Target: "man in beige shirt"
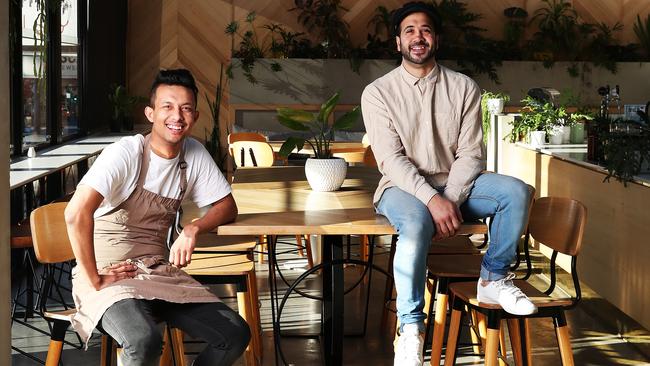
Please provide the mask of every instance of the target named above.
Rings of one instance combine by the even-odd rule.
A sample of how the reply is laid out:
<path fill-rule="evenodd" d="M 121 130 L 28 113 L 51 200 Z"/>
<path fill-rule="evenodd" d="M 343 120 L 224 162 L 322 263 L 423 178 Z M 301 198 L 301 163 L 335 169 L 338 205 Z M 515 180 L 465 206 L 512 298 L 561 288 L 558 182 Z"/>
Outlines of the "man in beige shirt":
<path fill-rule="evenodd" d="M 529 314 L 536 311 L 535 305 L 513 284 L 509 270 L 528 216 L 530 193 L 526 184 L 516 178 L 495 174 L 480 174 L 484 166 L 484 153 L 480 113 L 480 91 L 475 82 L 468 77 L 437 64 L 435 54 L 438 45 L 439 17 L 431 5 L 413 1 L 394 11 L 393 23 L 398 51 L 402 53 L 402 64 L 366 87 L 362 96 L 363 120 L 382 176 L 374 200 L 378 213 L 387 217 L 399 234 L 393 266 L 401 334 L 396 347 L 394 364 L 402 366 L 422 365 L 422 336 L 424 329 L 424 289 L 426 277 L 426 258 L 432 239 L 443 239 L 455 234 L 463 220 L 491 217 L 490 245 L 481 265 L 481 278 L 477 286 L 480 301 L 500 304 L 505 310 L 514 314 Z"/>

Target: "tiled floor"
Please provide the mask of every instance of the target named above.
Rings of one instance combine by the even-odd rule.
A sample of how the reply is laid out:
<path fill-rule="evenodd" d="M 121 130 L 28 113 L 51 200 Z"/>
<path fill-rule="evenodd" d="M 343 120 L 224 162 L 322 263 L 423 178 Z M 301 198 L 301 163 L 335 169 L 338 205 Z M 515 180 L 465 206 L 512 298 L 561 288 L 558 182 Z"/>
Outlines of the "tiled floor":
<path fill-rule="evenodd" d="M 584 286 L 583 291 L 583 300 L 578 307 L 567 314 L 576 365 L 650 365 L 650 333 L 637 325 L 630 319 Z M 390 314 L 388 321 L 382 322 L 384 279 L 380 273 L 374 273 L 371 287 L 365 280 L 346 296 L 345 311 L 345 324 L 347 333 L 360 333 L 362 329 L 366 290 L 370 287 L 371 292 L 368 320 L 365 337 L 355 335 L 344 338 L 344 365 L 392 365 L 392 344 L 394 324 L 394 314 Z M 316 333 L 320 319 L 319 302 L 292 295 L 282 316 L 282 329 L 301 334 Z M 560 360 L 553 326 L 550 319 L 531 320 L 534 365 L 560 365 Z M 287 363 L 291 365 L 315 365 L 322 364 L 318 337 L 286 337 L 282 338 L 282 347 Z M 262 324 L 264 331 L 264 365 L 274 365 L 270 307 L 267 279 L 267 266 L 258 266 Z M 12 328 L 12 344 L 38 358 L 44 359 L 47 349 L 48 337 L 15 322 Z M 70 346 L 64 346 L 63 365 L 99 365 L 99 337 L 93 337 L 86 352 Z M 283 271 L 290 280 L 296 278 L 304 267 L 300 267 L 301 259 L 290 253 L 286 259 L 295 265 L 283 265 Z M 483 363 L 480 356 L 468 355 L 472 348 L 465 347 L 459 352 L 466 354 L 457 358 L 457 365 L 474 365 Z M 319 275 L 313 275 L 299 288 L 311 293 L 319 293 Z M 362 270 L 358 267 L 350 266 L 346 268 L 346 282 L 351 285 L 356 282 Z M 214 289 L 221 297 L 231 297 L 224 300 L 235 308 L 232 289 L 226 285 Z M 34 361 L 15 352 L 12 358 L 12 365 L 37 365 Z M 187 360 L 195 357 L 191 352 L 201 348 L 201 344 L 188 344 Z M 46 331 L 47 327 L 44 321 L 35 318 L 28 323 Z M 543 257 L 533 252 L 536 268 L 542 268 Z M 385 267 L 388 255 L 377 255 L 377 262 Z M 535 281 L 543 287 L 545 276 L 537 275 Z M 67 340 L 76 341 L 74 333 L 70 331 Z M 241 359 L 237 365 L 244 364 Z M 514 364 L 509 357 L 510 364 Z"/>

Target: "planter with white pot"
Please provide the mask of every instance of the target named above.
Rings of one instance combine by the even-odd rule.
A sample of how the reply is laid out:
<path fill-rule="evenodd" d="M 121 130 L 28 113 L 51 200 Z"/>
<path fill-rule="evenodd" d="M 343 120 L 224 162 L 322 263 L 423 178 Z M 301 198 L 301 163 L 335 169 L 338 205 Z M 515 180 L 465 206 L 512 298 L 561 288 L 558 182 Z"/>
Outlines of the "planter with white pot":
<path fill-rule="evenodd" d="M 308 158 L 305 164 L 305 175 L 312 190 L 322 192 L 329 192 L 338 190 L 341 186 L 345 179 L 347 171 L 347 162 L 341 158 L 320 159 L 312 158 Z"/>

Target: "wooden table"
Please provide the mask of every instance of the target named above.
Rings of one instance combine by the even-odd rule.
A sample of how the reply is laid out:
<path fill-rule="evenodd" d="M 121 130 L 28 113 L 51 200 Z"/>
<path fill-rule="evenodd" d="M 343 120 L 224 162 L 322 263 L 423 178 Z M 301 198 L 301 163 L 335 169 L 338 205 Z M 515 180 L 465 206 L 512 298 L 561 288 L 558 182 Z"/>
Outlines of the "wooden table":
<path fill-rule="evenodd" d="M 241 168 L 236 171 L 232 188 L 239 210 L 237 221 L 217 228 L 217 235 L 295 235 L 316 234 L 323 235 L 322 257 L 325 264 L 322 271 L 323 291 L 323 353 L 326 365 L 341 365 L 343 342 L 343 264 L 342 236 L 352 234 L 367 235 L 396 234 L 386 218 L 375 213 L 372 202 L 372 197 L 380 176 L 376 168 L 350 167 L 345 181 L 340 190 L 333 192 L 316 192 L 311 190 L 306 180 L 303 167 L 271 167 L 267 168 Z M 483 224 L 464 225 L 458 234 L 486 231 Z M 199 217 L 203 211 L 189 206 L 184 206 L 185 220 Z M 274 306 L 272 300 L 272 310 L 274 322 L 274 337 L 280 336 Z"/>
<path fill-rule="evenodd" d="M 366 147 L 360 142 L 353 142 L 333 141 L 330 145 L 331 151 L 335 153 L 352 153 L 359 152 L 363 153 Z M 305 144 L 304 148 L 294 153 L 309 155 L 313 155 L 313 152 L 309 144 Z M 269 143 L 275 152 L 279 152 L 282 145 L 284 141 L 269 141 Z"/>

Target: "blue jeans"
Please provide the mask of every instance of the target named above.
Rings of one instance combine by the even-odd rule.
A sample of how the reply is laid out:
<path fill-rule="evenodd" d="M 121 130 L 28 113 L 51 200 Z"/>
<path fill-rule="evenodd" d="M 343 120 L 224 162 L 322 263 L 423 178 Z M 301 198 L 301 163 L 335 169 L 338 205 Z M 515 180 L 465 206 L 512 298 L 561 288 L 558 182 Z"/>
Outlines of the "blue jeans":
<path fill-rule="evenodd" d="M 117 302 L 108 308 L 101 319 L 100 324 L 104 331 L 123 347 L 122 363 L 129 366 L 138 365 L 146 366 L 157 365 L 161 353 L 163 337 L 155 320 L 165 320 L 169 325 L 179 328 L 192 337 L 203 340 L 208 344 L 191 365 L 232 365 L 240 356 L 247 347 L 250 337 L 250 331 L 246 322 L 235 312 L 222 303 L 173 303 L 160 300 L 125 299 Z"/>
<path fill-rule="evenodd" d="M 414 196 L 396 187 L 391 187 L 384 192 L 377 206 L 377 212 L 386 217 L 395 228 L 399 236 L 393 263 L 393 272 L 397 298 L 396 305 L 400 324 L 418 323 L 423 331 L 423 322 L 426 316 L 423 311 L 426 276 L 426 260 L 430 244 L 435 233 L 435 226 L 427 206 Z M 478 176 L 467 200 L 459 207 L 465 221 L 491 217 L 490 244 L 482 262 L 480 276 L 486 280 L 498 280 L 505 277 L 516 254 L 516 249 L 527 222 L 531 193 L 527 185 L 520 180 L 512 177 L 493 173 L 486 173 Z"/>

